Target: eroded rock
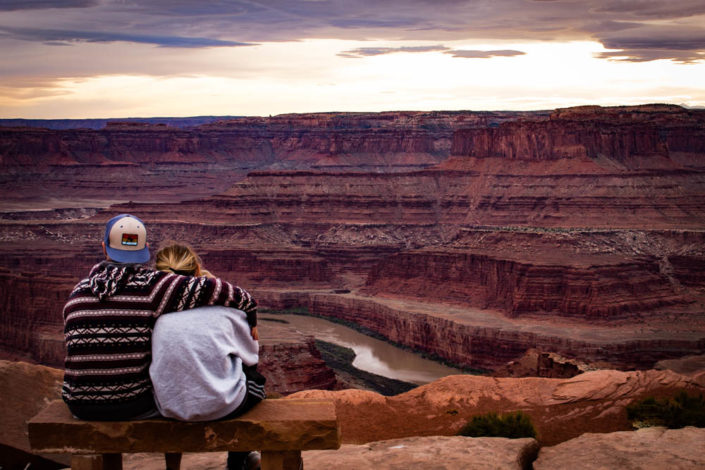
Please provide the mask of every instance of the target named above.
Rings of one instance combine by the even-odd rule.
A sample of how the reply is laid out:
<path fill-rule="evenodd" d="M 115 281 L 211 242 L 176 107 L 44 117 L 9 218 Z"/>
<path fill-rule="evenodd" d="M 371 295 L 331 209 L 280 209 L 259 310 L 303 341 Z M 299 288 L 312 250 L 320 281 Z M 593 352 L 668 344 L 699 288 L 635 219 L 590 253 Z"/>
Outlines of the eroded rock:
<path fill-rule="evenodd" d="M 303 453 L 305 468 L 314 470 L 333 469 L 343 470 L 374 469 L 429 469 L 484 470 L 488 469 L 505 470 L 523 470 L 534 459 L 538 449 L 538 443 L 533 439 L 479 438 L 436 436 L 429 437 L 415 437 L 375 442 L 363 445 L 345 445 L 335 451 L 309 451 Z"/>
<path fill-rule="evenodd" d="M 522 411 L 530 417 L 537 431 L 537 440 L 544 445 L 551 445 L 571 439 L 587 432 L 606 433 L 632 429 L 624 408 L 630 403 L 648 396 L 673 396 L 679 389 L 697 393 L 705 393 L 705 374 L 685 376 L 668 371 L 647 371 L 625 372 L 610 370 L 600 370 L 582 374 L 569 379 L 529 378 L 497 378 L 482 376 L 459 375 L 446 377 L 397 396 L 387 397 L 371 392 L 356 390 L 330 391 L 303 391 L 290 397 L 327 398 L 335 399 L 337 412 L 341 420 L 343 443 L 360 444 L 375 441 L 413 436 L 454 435 L 471 417 L 489 412 L 503 413 L 513 411 Z"/>
<path fill-rule="evenodd" d="M 534 470 L 550 470 L 566 468 L 573 470 L 613 469 L 628 470 L 653 469 L 692 470 L 705 468 L 705 429 L 690 427 L 679 429 L 669 429 L 658 427 L 653 427 L 632 431 L 601 434 L 588 433 L 555 446 L 542 448 L 534 465 Z"/>

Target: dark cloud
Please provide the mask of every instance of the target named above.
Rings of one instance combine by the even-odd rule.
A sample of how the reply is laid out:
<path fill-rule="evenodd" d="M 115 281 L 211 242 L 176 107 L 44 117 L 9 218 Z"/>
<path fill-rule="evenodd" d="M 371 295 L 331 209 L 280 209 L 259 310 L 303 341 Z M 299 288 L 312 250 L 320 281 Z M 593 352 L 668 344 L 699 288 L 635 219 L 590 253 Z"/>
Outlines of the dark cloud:
<path fill-rule="evenodd" d="M 197 0 L 102 0 L 97 3 L 92 0 L 10 0 L 0 3 L 0 27 L 5 26 L 6 35 L 27 40 L 46 42 L 79 41 L 121 41 L 147 43 L 170 47 L 205 47 L 239 45 L 243 42 L 293 41 L 314 38 L 388 41 L 395 40 L 440 42 L 454 40 L 474 41 L 593 40 L 619 52 L 609 51 L 599 56 L 611 59 L 648 60 L 652 57 L 682 61 L 699 60 L 704 49 L 700 41 L 672 37 L 671 29 L 688 30 L 693 37 L 700 38 L 705 32 L 705 0 L 533 0 L 220 0 L 216 3 Z M 361 57 L 399 52 L 425 52 L 365 48 L 341 53 L 342 57 Z M 10 31 L 10 27 L 33 28 L 54 34 L 29 34 L 20 30 Z M 36 8 L 53 8 L 70 6 L 38 16 Z"/>
<path fill-rule="evenodd" d="M 76 8 L 84 8 L 98 5 L 98 0 L 2 0 L 0 3 L 0 11 L 36 10 L 39 9 Z"/>
<path fill-rule="evenodd" d="M 210 47 L 228 47 L 253 45 L 246 43 L 199 37 L 167 36 L 158 36 L 139 34 L 129 34 L 93 31 L 71 31 L 25 28 L 14 28 L 0 27 L 0 32 L 18 39 L 33 41 L 41 41 L 50 45 L 65 45 L 78 42 L 89 42 L 93 43 L 108 42 L 125 42 L 151 44 L 163 47 L 187 48 Z"/>
<path fill-rule="evenodd" d="M 625 34 L 607 36 L 602 39 L 604 46 L 609 49 L 633 49 L 637 50 L 650 49 L 695 50 L 701 50 L 705 51 L 705 31 L 698 31 L 686 28 L 641 28 L 633 32 L 628 30 Z"/>
<path fill-rule="evenodd" d="M 659 25 L 648 25 L 613 33 L 607 33 L 602 37 L 601 41 L 605 47 L 611 50 L 599 54 L 598 57 L 616 60 L 639 62 L 662 59 L 669 59 L 683 63 L 687 63 L 705 59 L 705 31 L 690 27 L 671 27 Z"/>
<path fill-rule="evenodd" d="M 622 18 L 631 19 L 655 19 L 678 18 L 688 17 L 703 14 L 705 14 L 705 2 L 696 0 L 608 0 L 604 1 L 590 2 L 594 5 L 589 11 L 594 14 L 600 14 L 617 15 Z"/>
<path fill-rule="evenodd" d="M 505 57 L 511 57 L 525 54 L 525 52 L 514 50 L 491 50 L 487 51 L 479 50 L 451 50 L 444 52 L 457 58 L 467 58 L 471 59 L 480 58 Z"/>
<path fill-rule="evenodd" d="M 509 57 L 526 54 L 524 52 L 515 50 L 490 50 L 486 51 L 480 50 L 453 50 L 448 47 L 441 45 L 433 45 L 431 46 L 384 47 L 373 47 L 359 48 L 342 52 L 337 55 L 346 58 L 358 58 L 382 55 L 398 53 L 413 53 L 442 52 L 458 58 L 481 58 L 504 57 Z"/>
<path fill-rule="evenodd" d="M 394 48 L 388 47 L 376 47 L 360 48 L 352 50 L 344 51 L 338 54 L 339 57 L 356 58 L 389 54 L 398 53 L 419 53 L 443 51 L 448 51 L 450 48 L 440 45 L 435 45 L 433 46 L 418 46 L 398 47 Z"/>
<path fill-rule="evenodd" d="M 658 49 L 632 49 L 628 51 L 613 51 L 603 52 L 596 54 L 598 58 L 629 62 L 644 62 L 656 60 L 672 60 L 683 64 L 692 63 L 696 61 L 705 60 L 705 53 L 701 52 L 682 51 L 667 49 L 662 50 Z"/>

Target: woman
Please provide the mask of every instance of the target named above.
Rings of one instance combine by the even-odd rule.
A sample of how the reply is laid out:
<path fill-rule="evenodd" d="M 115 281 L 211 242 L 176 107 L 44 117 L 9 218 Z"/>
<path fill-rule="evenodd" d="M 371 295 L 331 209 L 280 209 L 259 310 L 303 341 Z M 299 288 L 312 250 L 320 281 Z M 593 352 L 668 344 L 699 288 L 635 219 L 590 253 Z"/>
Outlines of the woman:
<path fill-rule="evenodd" d="M 176 312 L 161 316 L 155 324 L 152 340 L 152 359 L 150 371 L 157 407 L 162 416 L 185 421 L 207 421 L 233 417 L 243 413 L 265 398 L 264 387 L 265 378 L 256 371 L 258 359 L 258 335 L 256 327 L 250 328 L 245 312 L 233 308 L 212 306 Z M 156 269 L 180 275 L 213 277 L 209 272 L 204 270 L 200 259 L 189 246 L 171 242 L 156 253 Z M 230 452 L 228 456 L 228 469 L 253 468 L 244 464 L 249 454 Z M 194 278 L 194 289 L 199 284 Z"/>

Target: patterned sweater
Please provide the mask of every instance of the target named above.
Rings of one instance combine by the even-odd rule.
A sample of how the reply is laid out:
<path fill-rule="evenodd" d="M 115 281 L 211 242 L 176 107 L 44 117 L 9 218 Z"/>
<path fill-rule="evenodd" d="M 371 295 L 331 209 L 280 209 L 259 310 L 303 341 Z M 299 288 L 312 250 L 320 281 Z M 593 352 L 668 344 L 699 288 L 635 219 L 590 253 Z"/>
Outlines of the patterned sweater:
<path fill-rule="evenodd" d="M 77 284 L 64 308 L 65 336 L 67 351 L 62 397 L 73 413 L 80 418 L 108 420 L 129 419 L 154 409 L 153 393 L 149 375 L 149 367 L 151 360 L 151 337 L 156 318 L 161 314 L 189 309 L 206 305 L 223 305 L 243 310 L 251 327 L 256 326 L 256 303 L 245 290 L 218 279 L 185 276 L 154 270 L 138 265 L 103 262 L 93 267 L 88 277 Z"/>

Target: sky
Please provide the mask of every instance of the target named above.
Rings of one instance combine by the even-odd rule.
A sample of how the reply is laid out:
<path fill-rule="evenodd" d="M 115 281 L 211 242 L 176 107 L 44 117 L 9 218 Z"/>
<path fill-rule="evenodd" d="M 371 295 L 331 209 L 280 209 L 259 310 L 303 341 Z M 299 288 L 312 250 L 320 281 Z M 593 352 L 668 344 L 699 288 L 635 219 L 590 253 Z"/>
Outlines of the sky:
<path fill-rule="evenodd" d="M 0 118 L 50 119 L 220 115 L 254 115 L 339 111 L 448 110 L 541 110 L 582 105 L 628 105 L 648 103 L 668 103 L 705 108 L 705 0 L 249 0 L 0 0 Z"/>

